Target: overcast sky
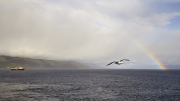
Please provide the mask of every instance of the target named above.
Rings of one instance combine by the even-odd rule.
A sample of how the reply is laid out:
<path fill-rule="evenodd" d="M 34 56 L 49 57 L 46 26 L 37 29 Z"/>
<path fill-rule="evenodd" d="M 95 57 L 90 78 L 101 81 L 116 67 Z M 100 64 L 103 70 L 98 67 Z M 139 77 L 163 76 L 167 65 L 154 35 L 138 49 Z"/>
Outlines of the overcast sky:
<path fill-rule="evenodd" d="M 156 57 L 163 65 L 180 65 L 180 0 L 0 0 L 0 55 L 20 56 L 25 57 L 58 60 L 71 60 L 78 61 L 100 65 L 105 65 L 112 61 L 119 60 L 125 58 L 130 59 L 130 62 L 124 62 L 128 65 L 155 65 L 151 58 L 148 55 L 140 46 L 141 46 Z"/>

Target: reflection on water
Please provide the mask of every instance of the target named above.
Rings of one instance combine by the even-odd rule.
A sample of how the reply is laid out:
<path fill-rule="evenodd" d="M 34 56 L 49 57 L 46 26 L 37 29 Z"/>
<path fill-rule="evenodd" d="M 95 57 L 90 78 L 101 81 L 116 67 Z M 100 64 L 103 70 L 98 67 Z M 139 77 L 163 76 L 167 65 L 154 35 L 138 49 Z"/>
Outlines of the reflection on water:
<path fill-rule="evenodd" d="M 0 70 L 0 100 L 9 101 L 7 100 L 16 101 L 64 101 L 62 100 L 69 101 L 75 100 L 80 101 L 107 101 L 111 100 L 118 101 L 116 100 L 125 101 L 152 101 L 156 100 L 161 101 L 180 101 L 180 71 L 170 71 L 166 72 L 157 70 L 71 70 L 49 69 L 44 70 L 42 69 L 28 69 L 30 70 L 20 71 Z"/>

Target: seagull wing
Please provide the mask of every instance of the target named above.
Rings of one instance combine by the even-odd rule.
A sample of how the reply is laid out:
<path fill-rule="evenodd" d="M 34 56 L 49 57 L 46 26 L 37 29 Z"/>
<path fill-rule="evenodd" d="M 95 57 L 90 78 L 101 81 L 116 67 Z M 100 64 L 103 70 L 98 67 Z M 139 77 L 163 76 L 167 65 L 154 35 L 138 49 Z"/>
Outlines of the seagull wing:
<path fill-rule="evenodd" d="M 122 60 L 129 61 L 131 60 L 125 59 Z"/>
<path fill-rule="evenodd" d="M 124 60 L 120 60 L 120 62 L 122 61 Z"/>
<path fill-rule="evenodd" d="M 106 65 L 106 66 L 110 65 L 115 62 L 112 62 Z"/>

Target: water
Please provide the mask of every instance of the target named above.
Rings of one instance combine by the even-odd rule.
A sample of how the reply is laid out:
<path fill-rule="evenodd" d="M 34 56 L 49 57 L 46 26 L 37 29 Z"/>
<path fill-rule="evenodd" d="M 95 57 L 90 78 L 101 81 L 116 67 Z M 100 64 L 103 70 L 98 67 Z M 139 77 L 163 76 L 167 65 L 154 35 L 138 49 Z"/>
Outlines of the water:
<path fill-rule="evenodd" d="M 24 71 L 13 71 L 6 69 L 0 69 L 0 100 L 3 101 L 180 101 L 180 70 L 165 71 L 159 70 L 94 70 L 75 70 L 69 69 L 65 70 L 59 69 L 27 69 Z"/>

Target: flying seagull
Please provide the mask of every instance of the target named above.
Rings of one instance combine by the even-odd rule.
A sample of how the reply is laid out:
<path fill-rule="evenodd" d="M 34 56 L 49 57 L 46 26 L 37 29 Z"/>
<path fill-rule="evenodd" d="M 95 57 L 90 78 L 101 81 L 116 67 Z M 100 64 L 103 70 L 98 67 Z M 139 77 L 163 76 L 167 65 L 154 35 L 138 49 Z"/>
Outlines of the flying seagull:
<path fill-rule="evenodd" d="M 122 59 L 124 60 L 116 61 L 112 62 L 108 64 L 107 65 L 107 66 L 112 64 L 112 63 L 116 64 L 120 65 L 124 63 L 122 61 L 126 60 L 124 61 L 131 61 L 127 59 Z"/>

